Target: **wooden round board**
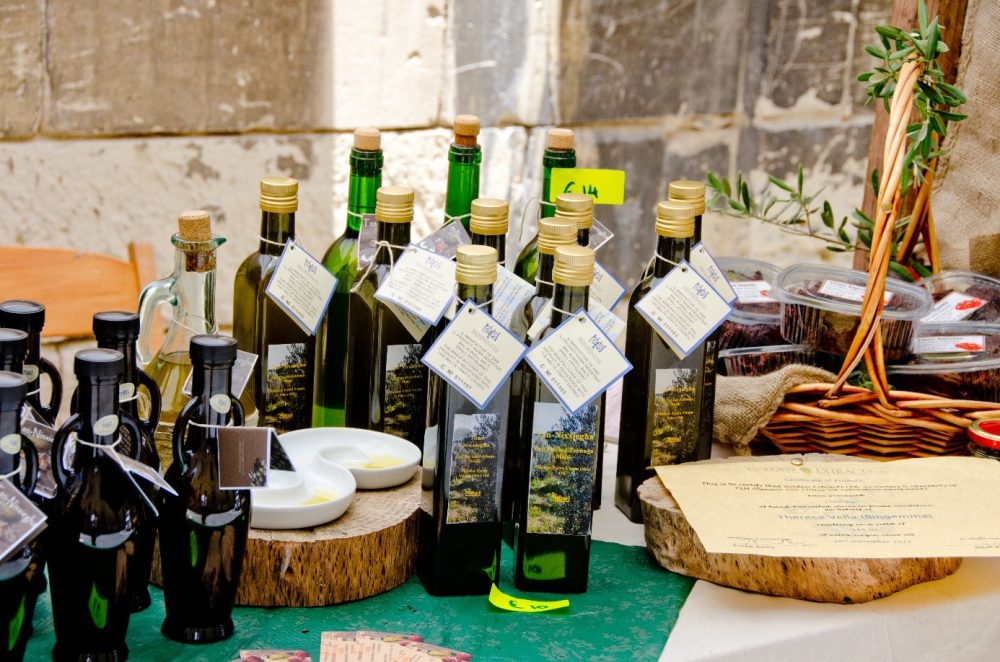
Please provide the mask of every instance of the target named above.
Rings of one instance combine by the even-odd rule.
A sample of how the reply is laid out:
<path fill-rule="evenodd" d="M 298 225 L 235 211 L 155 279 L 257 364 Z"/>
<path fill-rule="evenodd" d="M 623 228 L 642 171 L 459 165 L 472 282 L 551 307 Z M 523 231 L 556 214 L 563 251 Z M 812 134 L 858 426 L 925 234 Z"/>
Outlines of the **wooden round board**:
<path fill-rule="evenodd" d="M 755 555 L 707 553 L 672 496 L 667 491 L 658 477 L 654 476 L 643 483 L 638 489 L 645 525 L 645 536 L 648 550 L 660 565 L 671 571 L 726 586 L 764 594 L 822 602 L 845 603 L 860 603 L 886 596 L 913 585 L 942 578 L 954 572 L 961 563 L 961 558 L 847 559 L 825 558 L 773 557 Z M 742 461 L 750 458 L 731 458 L 723 461 Z"/>
<path fill-rule="evenodd" d="M 348 511 L 336 521 L 316 528 L 300 530 L 268 530 L 251 528 L 236 601 L 238 605 L 267 607 L 280 606 L 324 606 L 365 598 L 393 589 L 407 580 L 416 569 L 420 495 L 420 476 L 418 471 L 409 482 L 394 488 L 372 491 L 358 491 Z M 153 582 L 161 585 L 158 557 L 154 559 Z"/>

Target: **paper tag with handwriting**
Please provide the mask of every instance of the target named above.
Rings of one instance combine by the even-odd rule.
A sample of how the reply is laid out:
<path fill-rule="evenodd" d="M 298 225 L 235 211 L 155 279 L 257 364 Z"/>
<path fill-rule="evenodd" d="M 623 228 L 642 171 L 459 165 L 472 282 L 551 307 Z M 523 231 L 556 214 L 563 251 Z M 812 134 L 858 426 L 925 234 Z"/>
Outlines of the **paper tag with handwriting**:
<path fill-rule="evenodd" d="M 599 249 L 614 237 L 614 233 L 602 223 L 594 217 L 590 230 L 588 247 L 596 251 Z"/>
<path fill-rule="evenodd" d="M 589 314 L 580 310 L 529 351 L 525 357 L 540 379 L 570 413 L 574 414 L 606 390 L 620 377 L 631 370 L 632 366 L 615 344 L 598 326 Z"/>
<path fill-rule="evenodd" d="M 26 411 L 22 414 L 21 427 L 22 434 L 30 440 L 35 447 L 38 455 L 38 476 L 35 487 L 34 493 L 48 499 L 55 498 L 57 491 L 57 486 L 53 475 L 51 454 L 52 444 L 56 430 L 52 427 L 35 419 Z"/>
<path fill-rule="evenodd" d="M 453 222 L 445 225 L 415 244 L 423 249 L 451 260 L 455 258 L 458 247 L 471 244 L 471 238 L 461 222 Z"/>
<path fill-rule="evenodd" d="M 422 362 L 482 410 L 489 403 L 520 361 L 527 348 L 498 321 L 473 304 L 468 300 L 423 357 Z"/>
<path fill-rule="evenodd" d="M 588 304 L 588 311 L 595 322 L 612 340 L 616 340 L 626 328 L 627 324 L 610 310 L 598 302 L 591 299 Z M 538 314 L 528 331 L 527 336 L 531 342 L 535 342 L 549 325 L 551 320 L 552 304 L 551 299 L 540 309 Z"/>
<path fill-rule="evenodd" d="M 684 260 L 679 266 L 674 268 L 636 305 L 636 309 L 645 317 L 679 357 L 685 357 L 704 341 L 727 317 L 732 309 L 715 289 Z"/>
<path fill-rule="evenodd" d="M 222 427 L 217 430 L 218 440 L 219 488 L 223 490 L 234 490 L 267 487 L 270 458 L 271 436 L 275 433 L 271 427 Z"/>
<path fill-rule="evenodd" d="M 626 173 L 622 170 L 571 168 L 554 168 L 552 172 L 550 189 L 555 197 L 559 193 L 582 193 L 587 194 L 594 198 L 594 204 L 619 205 L 623 204 L 624 200 Z"/>
<path fill-rule="evenodd" d="M 358 264 L 358 269 L 363 270 L 370 264 L 374 257 L 376 251 L 377 233 L 377 223 L 374 214 L 366 214 L 362 216 L 362 224 L 359 234 L 357 246 Z"/>
<path fill-rule="evenodd" d="M 496 584 L 492 584 L 488 600 L 492 605 L 502 610 L 525 613 L 539 613 L 566 608 L 570 607 L 570 601 L 566 599 L 551 601 L 543 601 L 512 596 L 499 589 Z"/>
<path fill-rule="evenodd" d="M 626 288 L 605 269 L 600 263 L 596 263 L 593 283 L 590 288 L 589 293 L 590 298 L 597 301 L 609 309 L 613 309 L 625 294 Z"/>
<path fill-rule="evenodd" d="M 691 248 L 690 257 L 690 264 L 720 295 L 729 305 L 738 297 L 725 275 L 724 271 L 709 252 L 701 241 Z"/>
<path fill-rule="evenodd" d="M 8 479 L 0 479 L 0 522 L 2 526 L 0 538 L 0 565 L 40 534 L 46 525 L 46 515 Z"/>
<path fill-rule="evenodd" d="M 311 335 L 315 335 L 316 331 L 326 312 L 329 303 L 337 284 L 337 280 L 323 265 L 300 246 L 289 239 L 272 274 L 265 293 L 273 300 L 305 330 Z"/>
<path fill-rule="evenodd" d="M 395 315 L 402 325 L 411 335 L 417 341 L 421 341 L 432 325 L 416 316 L 404 309 L 390 302 L 383 302 L 387 309 Z"/>
<path fill-rule="evenodd" d="M 237 356 L 232 369 L 232 393 L 238 398 L 242 395 L 246 388 L 253 373 L 253 369 L 259 357 L 255 354 L 237 350 Z M 183 394 L 192 396 L 193 373 L 190 373 L 182 389 Z"/>
<path fill-rule="evenodd" d="M 375 294 L 377 299 L 394 303 L 432 325 L 437 323 L 452 300 L 455 284 L 455 263 L 449 259 L 411 245 L 405 250 Z"/>

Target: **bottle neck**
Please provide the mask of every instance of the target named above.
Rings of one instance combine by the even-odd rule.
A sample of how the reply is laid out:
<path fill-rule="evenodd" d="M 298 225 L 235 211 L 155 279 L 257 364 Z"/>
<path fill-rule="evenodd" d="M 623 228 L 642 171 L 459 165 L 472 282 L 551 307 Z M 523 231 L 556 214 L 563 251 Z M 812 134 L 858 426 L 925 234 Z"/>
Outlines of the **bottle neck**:
<path fill-rule="evenodd" d="M 499 266 L 505 266 L 505 255 L 506 235 L 486 235 L 475 233 L 471 233 L 471 241 L 473 245 L 480 245 L 492 247 L 497 251 Z"/>
<path fill-rule="evenodd" d="M 572 286 L 556 283 L 554 289 L 552 314 L 549 328 L 556 328 L 576 312 L 579 308 L 587 309 L 589 304 L 589 286 Z"/>
<path fill-rule="evenodd" d="M 583 247 L 588 247 L 590 242 L 590 228 L 582 228 L 578 230 L 577 241 L 577 245 Z"/>
<path fill-rule="evenodd" d="M 656 252 L 661 259 L 654 259 L 654 277 L 659 278 L 664 276 L 677 264 L 684 260 L 689 260 L 692 241 L 692 237 L 668 237 L 658 236 L 658 240 Z"/>
<path fill-rule="evenodd" d="M 552 284 L 554 261 L 555 256 L 538 251 L 538 270 L 536 274 L 536 296 L 543 297 L 547 299 L 552 298 L 554 289 Z"/>
<path fill-rule="evenodd" d="M 12 434 L 20 434 L 20 418 L 21 404 L 18 402 L 17 406 L 5 409 L 0 409 L 0 439 Z M 19 453 L 9 453 L 0 449 L 0 474 L 7 474 L 18 469 L 20 465 L 20 457 Z"/>
<path fill-rule="evenodd" d="M 694 233 L 692 243 L 692 245 L 695 245 L 702 240 L 702 215 L 700 214 L 695 216 L 694 223 Z"/>
<path fill-rule="evenodd" d="M 295 212 L 285 213 L 262 211 L 260 229 L 260 241 L 258 250 L 262 254 L 275 256 L 280 255 L 287 240 L 295 238 Z"/>
<path fill-rule="evenodd" d="M 453 143 L 449 150 L 449 162 L 448 179 L 445 208 L 446 219 L 470 214 L 472 201 L 479 197 L 480 169 L 482 154 L 480 145 L 462 146 Z M 466 217 L 461 220 L 463 225 L 468 231 L 470 219 Z"/>
<path fill-rule="evenodd" d="M 0 354 L 0 370 L 13 372 L 19 374 L 23 373 L 24 356 L 18 355 L 11 352 Z"/>
<path fill-rule="evenodd" d="M 203 400 L 206 423 L 216 423 L 211 418 L 220 418 L 225 419 L 225 414 L 221 414 L 213 409 L 209 403 L 212 397 L 218 395 L 230 395 L 232 390 L 232 365 L 195 365 L 192 371 L 192 396 Z"/>
<path fill-rule="evenodd" d="M 103 337 L 96 338 L 98 348 L 103 348 L 115 350 L 123 354 L 125 361 L 125 366 L 121 382 L 136 384 L 137 380 L 138 366 L 136 361 L 135 338 L 126 339 Z"/>
<path fill-rule="evenodd" d="M 375 259 L 375 264 L 385 264 L 390 265 L 400 258 L 403 250 L 410 242 L 411 223 L 393 223 L 377 222 L 377 241 L 384 241 L 390 244 L 390 248 L 377 251 Z"/>
<path fill-rule="evenodd" d="M 193 253 L 177 250 L 175 254 L 175 281 L 171 289 L 176 301 L 174 308 L 174 320 L 187 327 L 184 331 L 192 335 L 203 333 L 213 333 L 217 330 L 215 318 L 216 268 L 215 249 L 208 251 Z M 126 372 L 131 364 L 127 362 Z"/>
<path fill-rule="evenodd" d="M 542 201 L 547 202 L 554 202 L 554 197 L 551 186 L 552 169 L 557 168 L 576 168 L 576 155 L 575 150 L 562 150 L 546 149 L 543 155 L 543 178 Z M 541 217 L 551 217 L 555 215 L 555 207 L 551 205 L 541 205 Z"/>
<path fill-rule="evenodd" d="M 467 300 L 472 300 L 474 304 L 481 305 L 486 304 L 492 300 L 493 296 L 493 285 L 471 285 L 462 283 L 458 283 L 456 287 L 456 292 L 460 307 Z M 492 305 L 485 308 L 486 312 L 491 312 Z"/>
<path fill-rule="evenodd" d="M 82 424 L 82 428 L 79 433 L 79 438 L 95 444 L 110 445 L 118 438 L 118 430 L 117 426 L 108 434 L 98 434 L 93 428 L 97 422 L 109 415 L 117 415 L 119 411 L 119 381 L 115 379 L 100 379 L 91 378 L 80 381 L 78 395 L 78 411 Z M 77 444 L 76 455 L 91 458 L 97 457 L 98 450 L 89 446 Z"/>
<path fill-rule="evenodd" d="M 352 149 L 350 157 L 350 173 L 348 197 L 348 215 L 345 236 L 356 238 L 359 234 L 362 224 L 362 215 L 375 213 L 376 193 L 381 186 L 381 180 L 383 160 L 383 154 L 381 150 L 371 151 Z"/>

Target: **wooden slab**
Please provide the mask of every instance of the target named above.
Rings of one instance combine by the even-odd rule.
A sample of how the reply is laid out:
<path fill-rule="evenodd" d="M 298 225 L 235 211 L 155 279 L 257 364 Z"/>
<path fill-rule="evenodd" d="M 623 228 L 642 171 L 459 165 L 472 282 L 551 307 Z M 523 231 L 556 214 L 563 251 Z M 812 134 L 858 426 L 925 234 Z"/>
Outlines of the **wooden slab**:
<path fill-rule="evenodd" d="M 769 595 L 832 603 L 860 603 L 880 598 L 916 584 L 942 578 L 954 572 L 961 564 L 961 558 L 860 559 L 776 557 L 735 554 L 713 554 L 706 551 L 675 501 L 655 475 L 643 483 L 638 490 L 644 519 L 647 548 L 660 565 L 671 571 L 726 586 Z"/>

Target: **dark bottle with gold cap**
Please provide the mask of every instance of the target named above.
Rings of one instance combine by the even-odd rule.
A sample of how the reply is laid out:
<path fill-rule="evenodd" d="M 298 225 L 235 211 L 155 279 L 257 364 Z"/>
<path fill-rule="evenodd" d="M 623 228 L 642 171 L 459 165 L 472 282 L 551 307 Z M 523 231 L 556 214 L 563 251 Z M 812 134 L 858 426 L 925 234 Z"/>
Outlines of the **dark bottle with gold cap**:
<path fill-rule="evenodd" d="M 375 293 L 388 276 L 392 266 L 410 242 L 410 229 L 413 218 L 413 190 L 405 187 L 383 187 L 378 190 L 375 214 L 379 245 L 370 266 L 359 273 L 352 287 L 349 310 L 349 340 L 347 364 L 346 421 L 348 426 L 380 431 L 406 439 L 422 448 L 426 422 L 427 392 L 427 369 L 420 360 L 426 348 L 422 338 L 415 338 L 400 319 L 401 310 L 374 297 Z"/>
<path fill-rule="evenodd" d="M 315 353 L 315 338 L 303 330 L 283 308 L 267 295 L 266 291 L 287 240 L 295 240 L 295 214 L 298 202 L 298 181 L 289 177 L 269 176 L 260 180 L 260 199 L 261 219 L 258 251 L 248 256 L 239 267 L 234 282 L 234 334 L 240 350 L 258 355 L 245 404 L 252 402 L 258 412 L 258 425 L 274 427 L 279 433 L 310 427 L 312 418 Z"/>
<path fill-rule="evenodd" d="M 652 274 L 639 283 L 630 297 L 626 341 L 626 356 L 634 367 L 623 379 L 622 406 L 617 468 L 615 503 L 633 521 L 642 522 L 642 515 L 636 489 L 653 474 L 651 466 L 676 463 L 709 458 L 710 439 L 704 439 L 702 422 L 712 404 L 703 397 L 705 378 L 705 345 L 700 346 L 685 358 L 679 358 L 652 326 L 636 309 L 636 304 L 680 262 L 689 258 L 694 231 L 694 208 L 687 203 L 670 200 L 657 204 L 656 232 L 658 239 Z"/>
<path fill-rule="evenodd" d="M 26 401 L 45 423 L 53 427 L 61 405 L 62 393 L 62 380 L 54 364 L 41 356 L 41 335 L 45 321 L 45 307 L 37 302 L 25 300 L 9 300 L 0 303 L 0 327 L 20 330 L 28 335 L 27 353 L 24 358 L 22 369 L 30 384 Z M 41 380 L 42 375 L 48 376 L 50 383 L 50 393 L 47 402 L 42 403 Z"/>
<path fill-rule="evenodd" d="M 574 145 L 574 134 L 571 129 L 561 128 L 554 128 L 549 131 L 547 138 L 547 145 L 543 155 L 543 178 L 540 211 L 540 219 L 555 216 L 555 192 L 551 188 L 552 170 L 556 168 L 576 168 L 576 155 Z M 514 273 L 529 283 L 534 284 L 539 262 L 537 246 L 538 237 L 537 233 L 524 247 L 519 254 L 514 269 Z"/>
<path fill-rule="evenodd" d="M 482 159 L 482 152 L 477 140 L 480 130 L 480 121 L 476 115 L 458 115 L 453 122 L 454 140 L 449 149 L 448 159 L 449 163 L 445 207 L 445 224 L 457 219 L 461 221 L 466 230 L 469 230 L 472 201 L 479 197 L 480 175 L 480 166 Z"/>
<path fill-rule="evenodd" d="M 423 471 L 431 476 L 429 483 L 432 499 L 422 499 L 418 573 L 427 591 L 433 595 L 460 595 L 487 594 L 499 578 L 501 520 L 499 511 L 500 485 L 503 463 L 507 400 L 506 391 L 502 388 L 482 410 L 435 374 L 431 374 L 432 390 L 441 394 L 435 401 L 437 425 L 433 426 L 434 436 L 425 440 Z M 491 246 L 459 246 L 456 256 L 457 299 L 463 303 L 469 301 L 490 313 L 496 277 L 497 252 Z"/>
<path fill-rule="evenodd" d="M 589 570 L 593 498 L 597 469 L 602 399 L 598 397 L 575 414 L 569 412 L 532 370 L 525 379 L 523 428 L 529 452 L 521 480 L 518 535 L 516 542 L 515 583 L 521 589 L 554 592 L 582 592 L 586 590 Z M 555 285 L 551 320 L 542 336 L 543 340 L 577 311 L 588 307 L 590 286 L 594 275 L 594 252 L 589 248 L 571 246 L 556 248 L 553 276 Z"/>
<path fill-rule="evenodd" d="M 344 411 L 346 380 L 346 357 L 348 342 L 348 311 L 350 290 L 358 269 L 359 237 L 364 215 L 374 214 L 376 200 L 376 191 L 380 188 L 383 160 L 380 131 L 374 128 L 357 128 L 354 133 L 354 142 L 350 157 L 350 174 L 348 194 L 347 220 L 345 232 L 330 246 L 323 258 L 323 264 L 337 279 L 337 284 L 316 339 L 316 363 L 314 392 L 313 426 L 344 426 Z"/>
<path fill-rule="evenodd" d="M 506 201 L 493 198 L 478 198 L 472 201 L 471 210 L 470 231 L 472 244 L 493 247 L 497 252 L 499 265 L 505 266 L 506 243 L 509 221 L 508 213 L 509 207 Z"/>

